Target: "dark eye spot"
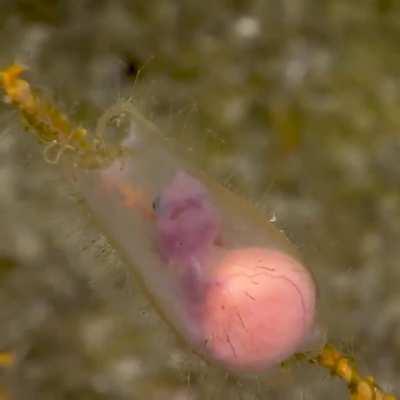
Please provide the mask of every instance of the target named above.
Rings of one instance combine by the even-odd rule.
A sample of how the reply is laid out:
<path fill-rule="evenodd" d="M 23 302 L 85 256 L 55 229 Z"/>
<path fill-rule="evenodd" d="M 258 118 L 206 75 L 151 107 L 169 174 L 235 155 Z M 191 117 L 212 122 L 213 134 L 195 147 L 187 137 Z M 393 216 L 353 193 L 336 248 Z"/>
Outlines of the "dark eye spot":
<path fill-rule="evenodd" d="M 155 212 L 158 212 L 159 211 L 160 203 L 160 196 L 159 196 L 155 197 L 155 198 L 152 203 L 152 207 Z"/>

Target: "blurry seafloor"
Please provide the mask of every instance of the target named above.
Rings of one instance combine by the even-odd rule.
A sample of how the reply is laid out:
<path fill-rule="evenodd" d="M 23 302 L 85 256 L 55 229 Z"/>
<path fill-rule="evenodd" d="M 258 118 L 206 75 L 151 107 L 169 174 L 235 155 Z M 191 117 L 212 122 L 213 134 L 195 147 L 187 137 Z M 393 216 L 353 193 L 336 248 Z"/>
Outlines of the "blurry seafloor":
<path fill-rule="evenodd" d="M 132 96 L 146 115 L 171 135 L 177 135 L 210 174 L 250 198 L 266 211 L 266 219 L 276 215 L 278 224 L 296 244 L 318 279 L 321 298 L 321 318 L 330 338 L 351 353 L 387 389 L 400 393 L 400 194 L 400 2 L 393 0 L 178 1 L 90 0 L 0 0 L 0 68 L 18 59 L 31 67 L 34 83 L 78 122 L 92 129 L 99 115 L 121 96 Z M 22 130 L 17 114 L 7 105 L 0 104 L 0 350 L 15 350 L 18 360 L 14 367 L 0 370 L 0 392 L 8 390 L 10 399 L 269 399 L 344 399 L 348 396 L 343 384 L 309 365 L 294 367 L 279 386 L 270 388 L 261 380 L 250 382 L 229 377 L 207 366 L 180 348 L 174 336 L 153 311 L 138 288 L 131 285 L 130 275 L 80 206 L 79 195 L 65 185 L 57 169 L 46 164 L 34 139 Z M 145 65 L 133 89 L 137 70 Z"/>

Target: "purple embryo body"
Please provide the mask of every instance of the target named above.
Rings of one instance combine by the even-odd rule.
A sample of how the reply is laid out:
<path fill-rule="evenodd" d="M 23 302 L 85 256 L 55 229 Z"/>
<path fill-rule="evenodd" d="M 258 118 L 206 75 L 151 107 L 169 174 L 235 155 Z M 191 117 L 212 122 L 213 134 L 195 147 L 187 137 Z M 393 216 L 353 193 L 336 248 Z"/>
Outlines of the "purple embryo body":
<path fill-rule="evenodd" d="M 207 190 L 199 181 L 183 171 L 178 171 L 172 180 L 161 192 L 155 204 L 157 237 L 158 249 L 163 260 L 169 264 L 175 264 L 179 266 L 193 270 L 198 271 L 211 248 L 219 238 L 220 223 L 217 211 L 211 202 Z"/>

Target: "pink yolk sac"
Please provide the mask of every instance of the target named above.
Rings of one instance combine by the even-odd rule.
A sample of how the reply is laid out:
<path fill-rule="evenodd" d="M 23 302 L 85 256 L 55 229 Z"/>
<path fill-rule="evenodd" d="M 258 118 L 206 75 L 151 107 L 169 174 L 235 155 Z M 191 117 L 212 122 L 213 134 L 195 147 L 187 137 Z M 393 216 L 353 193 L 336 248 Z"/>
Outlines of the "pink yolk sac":
<path fill-rule="evenodd" d="M 260 372 L 283 361 L 300 349 L 312 331 L 315 313 L 316 289 L 310 273 L 296 260 L 278 251 L 255 247 L 232 250 L 226 255 L 215 269 L 215 274 L 207 292 L 204 307 L 202 326 L 206 340 L 205 347 L 209 356 L 229 369 L 235 371 Z"/>

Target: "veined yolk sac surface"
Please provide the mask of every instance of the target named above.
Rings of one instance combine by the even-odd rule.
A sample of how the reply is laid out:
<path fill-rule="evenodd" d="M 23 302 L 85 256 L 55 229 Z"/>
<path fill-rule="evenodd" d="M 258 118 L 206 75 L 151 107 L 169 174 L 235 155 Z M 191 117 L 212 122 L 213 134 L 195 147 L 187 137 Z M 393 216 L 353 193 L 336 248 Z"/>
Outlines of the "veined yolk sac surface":
<path fill-rule="evenodd" d="M 136 111 L 132 109 L 129 133 L 122 143 L 129 151 L 110 166 L 96 171 L 78 170 L 77 183 L 89 206 L 109 237 L 135 272 L 165 318 L 180 336 L 202 357 L 234 373 L 261 373 L 277 365 L 302 349 L 315 333 L 316 305 L 316 287 L 311 274 L 299 260 L 293 247 L 287 239 L 266 217 L 247 202 L 210 179 L 179 157 L 171 141 L 164 137 Z"/>

